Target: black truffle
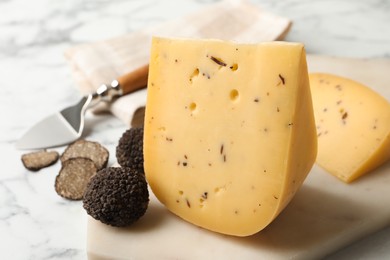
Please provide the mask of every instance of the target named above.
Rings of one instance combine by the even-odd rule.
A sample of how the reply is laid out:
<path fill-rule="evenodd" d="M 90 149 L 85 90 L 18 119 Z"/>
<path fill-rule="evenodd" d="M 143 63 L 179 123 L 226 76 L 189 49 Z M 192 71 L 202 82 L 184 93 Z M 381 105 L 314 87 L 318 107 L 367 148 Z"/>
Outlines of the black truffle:
<path fill-rule="evenodd" d="M 136 127 L 143 127 L 144 123 L 145 113 L 145 106 L 143 106 L 138 108 L 137 108 L 133 115 L 131 122 L 131 127 L 135 128 Z"/>
<path fill-rule="evenodd" d="M 110 167 L 101 170 L 93 177 L 87 186 L 83 200 L 83 206 L 89 215 L 98 220 L 106 224 L 113 226 L 121 227 L 130 225 L 144 215 L 147 209 L 149 201 L 149 196 L 146 179 L 143 173 L 132 168 Z"/>
<path fill-rule="evenodd" d="M 138 171 L 144 172 L 144 168 L 143 166 L 144 162 L 143 157 L 143 126 L 138 128 L 131 128 L 125 131 L 120 139 L 118 144 L 116 148 L 116 155 L 118 163 L 123 167 L 128 167 L 136 169 Z"/>

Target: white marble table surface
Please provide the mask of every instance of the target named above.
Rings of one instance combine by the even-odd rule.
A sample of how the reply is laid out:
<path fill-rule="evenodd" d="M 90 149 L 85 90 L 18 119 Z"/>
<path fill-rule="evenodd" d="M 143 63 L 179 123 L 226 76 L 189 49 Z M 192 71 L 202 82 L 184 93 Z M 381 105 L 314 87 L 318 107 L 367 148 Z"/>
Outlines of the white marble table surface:
<path fill-rule="evenodd" d="M 78 100 L 79 94 L 75 87 L 63 55 L 65 49 L 76 44 L 110 38 L 183 15 L 215 1 L 211 0 L 190 0 L 186 1 L 172 0 L 161 1 L 153 0 L 73 0 L 61 1 L 39 0 L 0 0 L 0 194 L 0 259 L 86 259 L 86 219 L 81 202 L 67 201 L 58 196 L 54 190 L 54 181 L 60 167 L 60 163 L 35 173 L 27 171 L 22 165 L 20 159 L 22 152 L 14 149 L 14 143 L 29 126 L 49 113 L 60 109 Z M 291 0 L 285 1 L 259 0 L 255 3 L 269 10 L 292 19 L 295 23 L 286 40 L 304 42 L 309 53 L 363 58 L 380 57 L 390 57 L 390 0 L 356 1 L 329 1 Z M 390 259 L 390 227 L 364 239 L 326 258 L 328 259 Z M 108 148 L 111 154 L 110 163 L 115 162 L 115 147 L 120 136 L 127 126 L 112 116 L 93 117 L 88 115 L 86 138 L 100 142 Z M 56 150 L 62 153 L 63 147 Z"/>

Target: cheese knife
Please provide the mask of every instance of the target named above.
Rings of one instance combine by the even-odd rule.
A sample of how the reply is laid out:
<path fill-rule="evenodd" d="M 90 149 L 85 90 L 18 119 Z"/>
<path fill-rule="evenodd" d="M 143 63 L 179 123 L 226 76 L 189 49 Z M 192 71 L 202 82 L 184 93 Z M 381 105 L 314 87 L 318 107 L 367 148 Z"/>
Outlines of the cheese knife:
<path fill-rule="evenodd" d="M 110 102 L 116 97 L 131 93 L 142 88 L 146 87 L 148 74 L 148 64 L 134 71 L 124 75 L 115 80 L 109 85 L 104 84 L 99 87 L 96 92 L 83 97 L 79 102 L 72 106 L 68 107 L 45 118 L 36 124 L 25 133 L 16 143 L 16 149 L 40 149 L 59 146 L 71 143 L 81 137 L 84 127 L 84 120 L 86 110 L 101 102 Z"/>

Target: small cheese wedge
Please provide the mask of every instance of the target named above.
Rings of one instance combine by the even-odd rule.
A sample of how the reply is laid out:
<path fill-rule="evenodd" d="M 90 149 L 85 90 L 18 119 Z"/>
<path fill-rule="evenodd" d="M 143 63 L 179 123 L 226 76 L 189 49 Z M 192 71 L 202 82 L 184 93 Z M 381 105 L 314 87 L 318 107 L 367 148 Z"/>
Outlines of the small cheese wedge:
<path fill-rule="evenodd" d="M 316 153 L 316 132 L 304 48 L 302 44 L 277 42 L 254 44 L 239 44 L 214 40 L 194 40 L 154 38 L 152 44 L 149 74 L 144 136 L 144 162 L 146 178 L 155 195 L 173 213 L 194 224 L 213 231 L 236 236 L 247 236 L 262 230 L 284 209 L 303 182 L 315 161 Z"/>
<path fill-rule="evenodd" d="M 390 103 L 384 98 L 369 88 L 359 83 L 349 79 L 329 74 L 314 73 L 310 75 L 310 82 L 317 129 L 318 143 L 318 150 L 317 163 L 325 169 L 343 181 L 349 183 L 366 173 L 374 169 L 390 159 Z"/>

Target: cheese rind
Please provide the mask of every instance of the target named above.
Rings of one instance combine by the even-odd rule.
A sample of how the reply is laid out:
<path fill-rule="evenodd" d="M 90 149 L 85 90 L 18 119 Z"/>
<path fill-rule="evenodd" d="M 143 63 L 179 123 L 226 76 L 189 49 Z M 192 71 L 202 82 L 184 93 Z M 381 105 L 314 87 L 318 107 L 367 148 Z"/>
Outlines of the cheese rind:
<path fill-rule="evenodd" d="M 144 162 L 146 178 L 156 197 L 172 212 L 191 223 L 216 232 L 239 236 L 252 235 L 267 226 L 284 208 L 304 181 L 314 162 L 316 155 L 316 135 L 304 48 L 301 44 L 279 42 L 255 44 L 237 44 L 215 40 L 194 40 L 154 38 L 152 43 L 144 133 Z"/>
<path fill-rule="evenodd" d="M 348 183 L 371 171 L 390 159 L 390 103 L 384 98 L 366 86 L 352 80 L 334 75 L 319 73 L 313 73 L 309 75 L 318 135 L 318 150 L 317 163 L 329 172 L 343 181 Z"/>

